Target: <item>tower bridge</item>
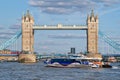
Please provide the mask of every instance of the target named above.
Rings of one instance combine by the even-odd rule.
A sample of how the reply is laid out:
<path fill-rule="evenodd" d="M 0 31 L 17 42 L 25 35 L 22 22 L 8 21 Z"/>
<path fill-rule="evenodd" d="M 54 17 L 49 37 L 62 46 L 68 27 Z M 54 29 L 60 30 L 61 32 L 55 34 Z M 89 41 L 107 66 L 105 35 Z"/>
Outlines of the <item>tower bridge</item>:
<path fill-rule="evenodd" d="M 91 54 L 89 56 L 95 57 L 99 57 L 97 56 L 101 57 L 101 55 L 98 55 L 98 26 L 99 20 L 98 22 L 98 18 L 97 14 L 95 17 L 93 10 L 92 10 L 91 14 L 87 16 L 86 26 L 72 25 L 67 26 L 66 24 L 66 26 L 61 24 L 59 24 L 55 26 L 54 25 L 50 26 L 51 25 L 47 26 L 48 25 L 40 26 L 34 26 L 34 19 L 33 17 L 29 12 L 28 10 L 27 12 L 22 18 L 22 49 L 23 51 L 27 51 L 31 53 L 35 52 L 34 51 L 34 30 L 86 30 L 87 38 L 87 52 Z"/>
<path fill-rule="evenodd" d="M 84 30 L 86 31 L 87 39 L 87 49 L 88 55 L 86 56 L 91 57 L 101 57 L 101 56 L 98 51 L 98 35 L 100 36 L 100 40 L 104 41 L 108 48 L 109 46 L 111 49 L 108 50 L 112 50 L 114 49 L 114 53 L 116 51 L 118 51 L 117 54 L 120 53 L 120 43 L 118 43 L 118 42 L 111 39 L 105 34 L 97 29 L 99 29 L 99 20 L 97 15 L 94 15 L 94 14 L 93 10 L 89 16 L 88 14 L 86 21 L 86 25 L 82 26 L 84 25 L 65 25 L 61 24 L 55 25 L 34 25 L 34 18 L 29 12 L 28 10 L 27 13 L 23 16 L 22 17 L 22 23 L 21 27 L 22 29 L 16 33 L 13 37 L 9 39 L 4 42 L 1 43 L 0 47 L 0 51 L 7 49 L 10 45 L 10 48 L 12 44 L 15 43 L 18 38 L 22 35 L 22 50 L 21 50 L 24 54 L 20 54 L 19 57 L 19 61 L 31 62 L 35 62 L 36 60 L 36 56 L 32 53 L 34 53 L 34 31 L 37 30 Z M 107 49 L 104 48 L 105 51 L 109 49 Z M 28 53 L 30 54 L 25 54 L 27 53 Z M 101 45 L 101 42 L 100 43 Z M 110 52 L 111 54 L 111 51 Z"/>
<path fill-rule="evenodd" d="M 61 24 L 55 25 L 34 25 L 34 18 L 29 12 L 28 10 L 27 13 L 23 16 L 22 17 L 22 27 L 21 27 L 22 29 L 14 35 L 11 39 L 7 40 L 3 43 L 0 46 L 0 50 L 3 50 L 10 46 L 11 44 L 15 43 L 18 38 L 22 35 L 22 50 L 20 51 L 24 52 L 25 51 L 30 53 L 28 54 L 20 54 L 19 59 L 20 60 L 25 60 L 27 62 L 35 62 L 35 55 L 33 54 L 34 52 L 34 31 L 37 30 L 84 30 L 86 31 L 87 39 L 87 48 L 88 56 L 91 57 L 101 57 L 101 56 L 98 51 L 98 34 L 100 35 L 100 39 L 101 39 L 108 45 L 113 49 L 120 52 L 120 43 L 117 42 L 111 39 L 106 35 L 102 32 L 98 30 L 99 24 L 99 20 L 97 15 L 94 15 L 94 14 L 93 10 L 90 15 L 87 16 L 86 25 L 82 26 L 83 25 L 65 25 Z"/>
<path fill-rule="evenodd" d="M 95 16 L 93 11 L 92 9 L 91 15 L 88 15 L 87 20 L 86 26 L 79 26 L 77 25 L 67 26 L 60 24 L 59 24 L 56 26 L 46 26 L 48 25 L 40 26 L 34 26 L 34 19 L 30 13 L 29 12 L 28 10 L 26 14 L 26 16 L 25 14 L 22 18 L 22 50 L 24 51 L 28 51 L 32 53 L 34 52 L 34 46 L 33 48 L 34 42 L 34 30 L 87 30 L 86 33 L 87 31 L 86 35 L 87 33 L 87 52 L 90 53 L 94 53 L 94 54 L 98 53 L 98 16 Z"/>

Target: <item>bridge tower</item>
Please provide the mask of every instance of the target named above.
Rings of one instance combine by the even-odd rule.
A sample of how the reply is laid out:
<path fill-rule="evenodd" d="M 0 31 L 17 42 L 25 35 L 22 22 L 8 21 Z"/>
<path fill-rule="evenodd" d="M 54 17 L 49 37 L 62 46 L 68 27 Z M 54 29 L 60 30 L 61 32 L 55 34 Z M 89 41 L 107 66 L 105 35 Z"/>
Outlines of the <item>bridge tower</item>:
<path fill-rule="evenodd" d="M 99 55 L 98 52 L 98 25 L 99 21 L 98 20 L 98 16 L 96 15 L 95 17 L 94 12 L 92 9 L 91 15 L 88 15 L 87 18 L 87 28 L 88 26 L 87 35 L 87 50 L 89 54 L 89 56 L 96 57 L 101 57 L 100 53 Z"/>
<path fill-rule="evenodd" d="M 34 34 L 33 30 L 34 20 L 30 13 L 29 12 L 28 10 L 27 12 L 22 18 L 22 52 L 23 50 L 22 54 L 20 54 L 18 58 L 19 60 L 19 62 L 26 63 L 36 62 L 36 55 L 34 53 L 34 49 L 33 51 L 34 47 L 33 49 L 34 41 Z"/>
<path fill-rule="evenodd" d="M 22 18 L 22 51 L 27 51 L 31 53 L 33 53 L 34 49 L 33 51 L 34 39 L 33 28 L 32 28 L 34 24 L 34 20 L 30 13 L 29 12 L 28 10 L 27 12 Z"/>

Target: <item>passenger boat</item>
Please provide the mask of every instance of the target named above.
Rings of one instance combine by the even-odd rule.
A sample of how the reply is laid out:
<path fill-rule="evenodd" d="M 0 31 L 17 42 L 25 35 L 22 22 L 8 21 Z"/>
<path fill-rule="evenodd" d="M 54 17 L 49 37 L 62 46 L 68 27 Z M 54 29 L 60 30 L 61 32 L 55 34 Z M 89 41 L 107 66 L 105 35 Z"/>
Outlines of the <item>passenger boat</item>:
<path fill-rule="evenodd" d="M 55 67 L 68 68 L 80 68 L 83 67 L 81 68 L 91 67 L 88 61 L 80 61 L 75 59 L 71 59 L 63 58 L 64 59 L 60 58 L 58 59 L 50 59 L 44 62 L 47 64 L 46 67 Z"/>
<path fill-rule="evenodd" d="M 67 58 L 57 58 L 49 59 L 45 61 L 47 67 L 57 67 L 72 68 L 83 68 L 88 67 L 97 68 L 102 67 L 102 60 L 101 62 L 102 58 L 90 58 L 81 54 L 70 54 L 72 55 L 68 55 Z"/>

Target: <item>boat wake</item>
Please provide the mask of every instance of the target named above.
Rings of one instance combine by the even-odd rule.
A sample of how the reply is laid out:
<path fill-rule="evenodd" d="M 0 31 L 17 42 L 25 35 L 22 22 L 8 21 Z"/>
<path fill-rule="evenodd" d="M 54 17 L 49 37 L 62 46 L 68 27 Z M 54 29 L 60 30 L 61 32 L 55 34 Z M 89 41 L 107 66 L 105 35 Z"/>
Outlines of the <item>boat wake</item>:
<path fill-rule="evenodd" d="M 112 66 L 112 69 L 120 69 L 120 67 L 116 66 Z"/>

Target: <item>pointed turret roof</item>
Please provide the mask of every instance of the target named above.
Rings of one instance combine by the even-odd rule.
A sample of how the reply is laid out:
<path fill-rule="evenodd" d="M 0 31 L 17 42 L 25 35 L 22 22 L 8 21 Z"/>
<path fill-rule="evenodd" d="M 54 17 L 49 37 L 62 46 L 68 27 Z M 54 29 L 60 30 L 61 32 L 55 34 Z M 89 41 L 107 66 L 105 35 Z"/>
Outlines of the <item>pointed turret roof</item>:
<path fill-rule="evenodd" d="M 31 15 L 29 11 L 30 10 L 27 10 L 26 15 L 27 17 L 31 17 Z"/>
<path fill-rule="evenodd" d="M 91 17 L 94 17 L 94 10 L 92 10 L 91 13 Z"/>

